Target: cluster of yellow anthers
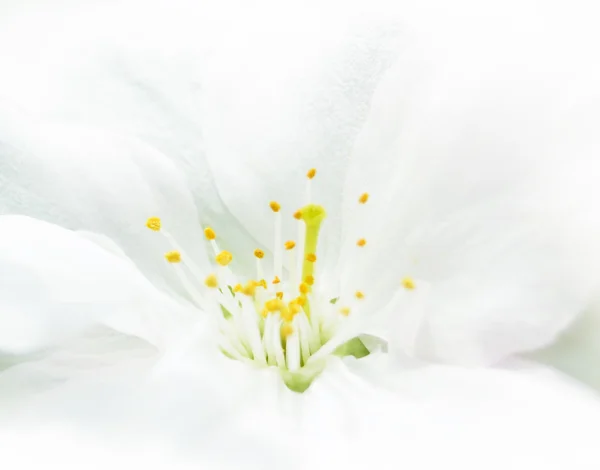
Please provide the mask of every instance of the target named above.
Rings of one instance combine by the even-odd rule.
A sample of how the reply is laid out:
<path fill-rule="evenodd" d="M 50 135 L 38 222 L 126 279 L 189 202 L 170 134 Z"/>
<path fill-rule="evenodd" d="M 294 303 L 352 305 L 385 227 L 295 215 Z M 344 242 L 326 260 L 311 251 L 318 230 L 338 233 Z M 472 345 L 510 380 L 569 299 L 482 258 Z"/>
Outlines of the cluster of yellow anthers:
<path fill-rule="evenodd" d="M 304 231 L 299 232 L 298 243 L 303 245 L 304 251 L 300 259 L 295 256 L 296 241 L 290 240 L 284 242 L 281 238 L 281 205 L 275 201 L 271 201 L 269 207 L 275 215 L 275 240 L 273 277 L 269 282 L 263 278 L 261 261 L 266 255 L 260 248 L 253 251 L 257 264 L 257 278 L 248 280 L 245 284 L 237 283 L 233 275 L 219 275 L 212 273 L 205 277 L 204 285 L 211 289 L 218 289 L 221 295 L 229 291 L 234 299 L 238 293 L 250 299 L 257 313 L 257 320 L 265 319 L 271 314 L 277 314 L 281 321 L 280 335 L 283 340 L 294 332 L 293 320 L 301 311 L 311 323 L 310 294 L 315 283 L 315 272 L 314 267 L 317 260 L 317 245 L 320 227 L 326 216 L 325 208 L 309 202 L 304 207 L 294 212 L 293 217 L 304 224 Z M 215 252 L 214 259 L 217 264 L 230 273 L 228 266 L 233 261 L 233 255 L 228 251 L 220 250 L 216 241 L 218 234 L 210 227 L 206 227 L 203 233 Z M 290 282 L 282 282 L 282 257 L 284 251 L 290 253 Z M 171 263 L 180 263 L 182 259 L 181 249 L 175 249 L 165 254 L 166 260 Z M 161 231 L 161 220 L 157 217 L 152 217 L 147 220 L 146 226 L 153 231 Z M 402 287 L 411 290 L 415 288 L 415 282 L 409 277 L 402 280 Z M 316 176 L 316 169 L 310 169 L 307 174 L 308 183 L 307 194 L 310 199 L 310 181 Z M 369 199 L 369 193 L 362 193 L 358 199 L 358 204 L 366 204 Z M 350 315 L 351 308 L 347 306 L 343 306 L 337 311 L 344 316 Z M 366 238 L 359 238 L 355 244 L 360 248 L 365 247 L 367 243 Z M 362 291 L 356 291 L 353 296 L 359 301 L 366 296 Z M 174 248 L 178 248 L 173 238 L 166 234 Z M 301 273 L 300 280 L 294 273 Z M 225 279 L 224 283 L 220 284 L 220 279 Z"/>

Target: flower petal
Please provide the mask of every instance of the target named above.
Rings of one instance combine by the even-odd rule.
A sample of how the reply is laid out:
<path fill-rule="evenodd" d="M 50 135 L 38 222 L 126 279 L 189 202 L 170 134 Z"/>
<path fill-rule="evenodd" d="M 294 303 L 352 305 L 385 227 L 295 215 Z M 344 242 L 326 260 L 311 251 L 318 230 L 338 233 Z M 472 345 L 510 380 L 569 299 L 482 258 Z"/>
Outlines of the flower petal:
<path fill-rule="evenodd" d="M 159 292 L 146 280 L 130 261 L 116 256 L 73 232 L 48 223 L 21 216 L 0 216 L 0 351 L 13 354 L 31 353 L 58 343 L 96 326 L 106 326 L 129 335 L 137 336 L 160 348 L 188 327 L 193 320 L 188 310 Z"/>
<path fill-rule="evenodd" d="M 584 309 L 599 280 L 598 228 L 595 204 L 600 169 L 597 163 L 598 144 L 593 131 L 598 122 L 595 72 L 579 52 L 572 54 L 570 48 L 562 49 L 558 60 L 554 48 L 556 20 L 549 12 L 536 16 L 535 35 L 524 18 L 502 18 L 510 23 L 511 37 L 502 34 L 507 24 L 495 20 L 482 26 L 491 12 L 473 11 L 483 22 L 463 19 L 445 9 L 414 22 L 411 39 L 376 91 L 370 116 L 357 142 L 345 192 L 343 265 L 339 269 L 345 290 L 362 289 L 370 300 L 371 311 L 379 311 L 400 288 L 405 275 L 431 284 L 430 298 L 425 305 L 421 355 L 440 360 L 474 363 L 492 363 L 512 353 L 537 348 L 549 342 Z M 569 47 L 589 47 L 580 33 L 574 31 Z M 368 204 L 360 207 L 356 200 L 362 191 L 372 192 Z M 386 330 L 393 333 L 395 320 L 407 312 L 397 311 Z M 360 250 L 354 245 L 361 236 L 370 241 Z M 576 79 L 577 93 L 567 93 Z M 446 13 L 459 22 L 447 21 Z"/>
<path fill-rule="evenodd" d="M 85 230 L 108 236 L 124 251 L 153 282 L 166 289 L 179 289 L 178 280 L 163 258 L 164 253 L 173 249 L 163 236 L 145 229 L 146 218 L 157 215 L 163 219 L 163 227 L 176 238 L 187 254 L 208 271 L 208 262 L 201 227 L 197 219 L 197 211 L 182 173 L 162 154 L 140 141 L 112 133 L 79 125 L 35 120 L 13 107 L 5 107 L 0 115 L 0 213 L 18 213 L 44 220 L 72 229 Z"/>
<path fill-rule="evenodd" d="M 60 35 L 41 33 L 65 14 L 56 13 L 54 20 L 34 14 L 13 20 L 6 28 L 6 42 L 19 45 L 19 53 L 7 49 L 8 72 L 0 78 L 0 88 L 11 89 L 10 99 L 29 110 L 50 118 L 80 122 L 134 136 L 160 150 L 185 172 L 186 181 L 195 196 L 202 220 L 225 232 L 248 259 L 256 245 L 270 249 L 274 245 L 268 203 L 272 198 L 280 201 L 287 216 L 305 204 L 305 174 L 310 167 L 317 167 L 319 176 L 314 185 L 314 200 L 326 205 L 330 214 L 323 246 L 337 255 L 341 193 L 347 159 L 354 139 L 368 111 L 368 103 L 378 78 L 389 64 L 398 31 L 383 15 L 366 21 L 363 6 L 278 7 L 270 2 L 250 7 L 233 1 L 231 5 L 180 1 L 176 9 L 168 2 L 141 3 L 132 1 L 88 8 L 70 8 L 68 21 Z M 40 38 L 44 36 L 44 57 L 39 57 Z M 240 222 L 224 217 L 229 209 Z M 286 226 L 293 227 L 294 219 L 285 216 Z M 231 7 L 238 10 L 235 21 L 230 15 Z M 65 62 L 76 62 L 78 67 L 64 67 Z M 130 34 L 132 20 L 138 33 Z"/>

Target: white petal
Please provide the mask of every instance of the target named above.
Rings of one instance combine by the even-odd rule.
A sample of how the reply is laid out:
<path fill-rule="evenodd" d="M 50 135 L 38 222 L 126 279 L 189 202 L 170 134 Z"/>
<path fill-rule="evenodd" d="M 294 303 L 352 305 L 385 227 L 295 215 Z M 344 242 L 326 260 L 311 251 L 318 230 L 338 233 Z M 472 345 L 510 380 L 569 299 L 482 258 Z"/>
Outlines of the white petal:
<path fill-rule="evenodd" d="M 145 229 L 146 218 L 157 215 L 163 219 L 163 227 L 174 235 L 187 254 L 208 270 L 205 245 L 195 205 L 181 171 L 164 155 L 140 141 L 108 132 L 77 125 L 35 120 L 14 108 L 5 107 L 0 115 L 0 213 L 18 213 L 44 220 L 72 229 L 80 229 L 110 236 L 156 285 L 177 288 L 178 281 L 163 258 L 163 254 L 172 248 L 161 235 Z"/>
<path fill-rule="evenodd" d="M 600 304 L 596 301 L 581 317 L 552 344 L 542 350 L 531 353 L 529 357 L 545 364 L 551 365 L 600 391 L 600 371 L 597 366 L 600 361 Z"/>
<path fill-rule="evenodd" d="M 142 338 L 161 348 L 189 325 L 192 320 L 188 311 L 155 289 L 141 274 L 130 261 L 116 256 L 73 232 L 41 221 L 21 216 L 0 216 L 0 290 L 0 351 L 16 354 L 33 352 L 55 344 L 95 326 L 104 325 L 124 333 Z"/>
<path fill-rule="evenodd" d="M 591 47 L 570 17 L 553 17 L 553 10 L 508 16 L 508 12 L 493 13 L 475 8 L 467 17 L 444 9 L 422 17 L 409 16 L 412 26 L 399 60 L 378 87 L 367 124 L 358 138 L 346 188 L 343 264 L 340 269 L 347 290 L 359 288 L 371 299 L 373 312 L 379 310 L 400 287 L 401 278 L 409 276 L 431 283 L 431 296 L 425 311 L 426 325 L 420 351 L 429 358 L 463 362 L 494 362 L 514 352 L 533 349 L 549 343 L 584 308 L 599 280 L 598 225 L 595 205 L 600 168 L 597 163 L 598 144 L 594 131 L 599 121 L 596 72 L 580 52 Z M 570 27 L 568 46 L 557 51 L 555 31 L 559 24 Z M 357 196 L 369 190 L 372 199 L 364 206 L 357 205 Z M 369 243 L 358 252 L 355 240 L 364 236 Z M 535 14 L 535 34 L 526 18 Z M 502 32 L 510 24 L 509 38 Z M 576 93 L 568 92 L 576 81 Z"/>
<path fill-rule="evenodd" d="M 9 21 L 4 42 L 14 44 L 3 53 L 9 65 L 0 80 L 0 89 L 12 90 L 7 97 L 29 110 L 54 119 L 58 117 L 134 135 L 163 152 L 184 171 L 186 180 L 199 203 L 201 219 L 213 224 L 249 259 L 256 244 L 271 250 L 273 241 L 269 200 L 280 200 L 287 216 L 304 204 L 305 172 L 311 167 L 318 167 L 319 175 L 313 187 L 314 199 L 327 205 L 329 211 L 328 230 L 321 245 L 337 254 L 341 192 L 346 163 L 354 138 L 366 115 L 373 87 L 389 63 L 397 28 L 380 17 L 370 23 L 361 17 L 362 7 L 330 5 L 290 8 L 267 3 L 250 7 L 235 2 L 218 4 L 203 2 L 178 1 L 175 9 L 170 1 L 147 3 L 130 1 L 87 8 L 72 8 L 60 35 L 42 33 L 58 22 L 63 23 L 64 11 L 53 16 L 33 14 Z M 223 219 L 230 209 L 238 220 Z M 285 234 L 289 239 L 297 236 L 294 230 Z M 65 63 L 76 63 L 78 67 L 64 67 Z M 230 13 L 233 7 L 238 12 L 233 19 Z M 285 216 L 286 226 L 295 221 Z M 131 33 L 131 23 L 135 23 L 136 34 Z M 43 40 L 44 55 L 38 54 Z"/>
<path fill-rule="evenodd" d="M 526 469 L 534 463 L 545 469 L 588 469 L 600 463 L 594 440 L 600 417 L 600 404 L 597 397 L 547 370 L 522 366 L 518 369 L 467 369 L 433 366 L 399 372 L 380 355 L 364 360 L 331 361 L 322 376 L 301 396 L 279 387 L 278 377 L 267 370 L 256 370 L 204 351 L 201 358 L 179 357 L 160 375 L 147 382 L 132 374 L 98 373 L 62 386 L 30 403 L 28 416 L 4 423 L 30 429 L 66 424 L 94 442 L 111 447 L 116 440 L 125 439 L 124 453 L 133 454 L 155 442 L 161 443 L 160 450 L 199 464 L 204 459 L 221 464 L 221 468 L 237 464 L 247 468 L 286 468 L 295 469 L 380 466 L 387 469 L 389 463 L 418 469 L 441 468 L 449 461 L 461 461 L 461 468 Z M 65 458 L 77 457 L 65 450 L 59 454 Z"/>

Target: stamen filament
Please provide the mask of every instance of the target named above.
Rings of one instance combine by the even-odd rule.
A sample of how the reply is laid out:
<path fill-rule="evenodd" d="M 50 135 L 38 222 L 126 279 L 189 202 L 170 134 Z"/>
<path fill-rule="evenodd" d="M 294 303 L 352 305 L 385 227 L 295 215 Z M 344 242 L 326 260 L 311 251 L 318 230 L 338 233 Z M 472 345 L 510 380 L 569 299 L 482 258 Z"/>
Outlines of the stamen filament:
<path fill-rule="evenodd" d="M 274 238 L 275 242 L 274 257 L 274 275 L 280 277 L 282 274 L 282 225 L 281 212 L 274 212 Z"/>

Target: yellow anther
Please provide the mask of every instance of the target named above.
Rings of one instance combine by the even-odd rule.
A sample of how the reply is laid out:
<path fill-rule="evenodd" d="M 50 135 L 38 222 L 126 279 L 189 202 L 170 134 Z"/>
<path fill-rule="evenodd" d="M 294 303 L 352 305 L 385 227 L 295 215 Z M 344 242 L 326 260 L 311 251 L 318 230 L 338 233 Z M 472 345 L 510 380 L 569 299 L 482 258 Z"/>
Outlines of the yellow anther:
<path fill-rule="evenodd" d="M 265 308 L 270 312 L 274 312 L 280 310 L 282 302 L 278 299 L 276 298 L 274 299 L 268 300 L 265 304 Z"/>
<path fill-rule="evenodd" d="M 265 279 L 262 279 L 256 283 L 257 285 L 263 287 L 265 289 L 267 289 L 267 284 Z"/>
<path fill-rule="evenodd" d="M 317 258 L 315 254 L 312 253 L 308 253 L 305 259 L 310 262 L 316 262 Z"/>
<path fill-rule="evenodd" d="M 279 212 L 281 208 L 281 207 L 279 203 L 275 201 L 271 201 L 269 204 L 270 207 L 273 212 Z"/>
<path fill-rule="evenodd" d="M 366 244 L 367 243 L 365 238 L 362 238 L 358 240 L 356 244 L 360 247 L 364 247 Z"/>
<path fill-rule="evenodd" d="M 289 311 L 292 316 L 292 317 L 301 311 L 301 307 L 298 303 L 297 301 L 291 301 L 290 303 L 289 301 L 288 307 Z"/>
<path fill-rule="evenodd" d="M 298 211 L 294 212 L 293 217 L 298 220 L 301 220 L 302 218 L 302 212 L 300 210 L 296 210 Z"/>
<path fill-rule="evenodd" d="M 204 232 L 205 236 L 208 240 L 212 240 L 216 239 L 216 234 L 212 228 L 210 227 L 208 227 L 204 229 Z"/>
<path fill-rule="evenodd" d="M 205 278 L 205 285 L 210 288 L 214 288 L 218 287 L 218 282 L 217 277 L 215 274 L 211 274 Z"/>
<path fill-rule="evenodd" d="M 172 252 L 167 252 L 165 255 L 166 260 L 170 263 L 177 263 L 181 262 L 181 255 L 179 251 L 170 251 Z"/>
<path fill-rule="evenodd" d="M 276 296 L 279 300 L 283 299 L 283 292 L 279 291 L 280 292 L 276 292 Z"/>
<path fill-rule="evenodd" d="M 294 248 L 296 245 L 294 241 L 290 240 L 288 241 L 286 241 L 284 245 L 286 250 L 290 250 Z"/>
<path fill-rule="evenodd" d="M 281 328 L 281 334 L 283 337 L 287 337 L 293 333 L 295 331 L 294 330 L 292 325 L 288 323 L 284 323 Z"/>
<path fill-rule="evenodd" d="M 269 311 L 265 308 L 263 310 L 262 308 L 261 315 L 264 319 L 265 318 L 268 316 Z"/>
<path fill-rule="evenodd" d="M 302 294 L 306 294 L 310 291 L 308 283 L 302 282 L 299 286 L 299 290 Z"/>
<path fill-rule="evenodd" d="M 151 217 L 149 218 L 148 218 L 146 223 L 146 227 L 154 231 L 160 231 L 161 227 L 161 219 L 157 217 Z"/>
<path fill-rule="evenodd" d="M 349 315 L 351 311 L 350 307 L 343 307 L 340 309 L 340 313 L 345 316 L 347 316 Z"/>
<path fill-rule="evenodd" d="M 254 256 L 259 259 L 262 259 L 264 256 L 264 251 L 260 250 L 261 249 L 257 249 L 255 250 L 254 251 Z"/>
<path fill-rule="evenodd" d="M 365 192 L 366 193 L 361 194 L 358 200 L 358 201 L 360 204 L 364 204 L 368 201 L 369 197 L 369 194 Z"/>
<path fill-rule="evenodd" d="M 310 286 L 314 285 L 314 277 L 311 275 L 307 275 L 304 280 L 305 283 Z"/>
<path fill-rule="evenodd" d="M 356 291 L 355 293 L 355 297 L 358 299 L 363 299 L 365 296 L 363 292 L 361 291 Z"/>
<path fill-rule="evenodd" d="M 245 295 L 249 296 L 253 296 L 255 292 L 257 284 L 256 282 L 252 281 L 248 281 L 248 283 L 241 290 L 241 292 Z"/>
<path fill-rule="evenodd" d="M 237 284 L 233 287 L 233 291 L 236 292 L 241 292 L 243 288 L 243 286 L 242 285 L 238 283 L 239 284 Z"/>
<path fill-rule="evenodd" d="M 403 279 L 402 282 L 403 287 L 409 290 L 412 290 L 416 288 L 415 283 L 413 279 L 409 277 L 407 277 Z"/>
<path fill-rule="evenodd" d="M 216 262 L 222 266 L 227 266 L 232 260 L 232 255 L 230 252 L 226 251 L 221 251 L 216 257 Z"/>
<path fill-rule="evenodd" d="M 274 281 L 273 279 L 272 284 L 279 284 L 281 282 L 278 276 L 275 276 Z"/>
<path fill-rule="evenodd" d="M 296 298 L 295 301 L 299 306 L 304 306 L 306 302 L 306 298 L 301 296 L 300 296 Z"/>

